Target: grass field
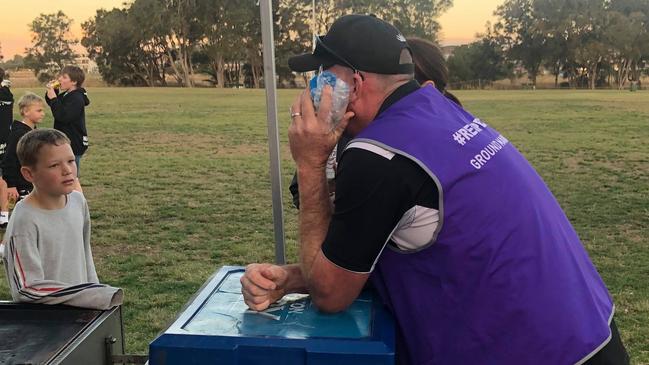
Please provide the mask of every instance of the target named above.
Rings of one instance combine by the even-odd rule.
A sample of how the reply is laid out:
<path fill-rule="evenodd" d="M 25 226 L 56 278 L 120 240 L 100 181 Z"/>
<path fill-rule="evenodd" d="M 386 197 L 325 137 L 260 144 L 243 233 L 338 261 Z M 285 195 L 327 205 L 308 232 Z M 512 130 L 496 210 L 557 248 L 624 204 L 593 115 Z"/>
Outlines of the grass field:
<path fill-rule="evenodd" d="M 102 281 L 125 289 L 124 317 L 128 353 L 146 353 L 148 343 L 173 320 L 178 310 L 218 267 L 274 259 L 264 90 L 91 88 L 87 116 L 91 147 L 81 164 L 82 183 L 90 206 L 93 223 L 92 241 L 97 270 Z M 467 109 L 498 129 L 523 152 L 547 182 L 575 226 L 616 301 L 618 327 L 635 364 L 649 364 L 649 160 L 649 94 L 611 91 L 466 91 L 457 93 Z M 279 90 L 279 109 L 287 241 L 289 260 L 296 258 L 296 212 L 289 203 L 288 183 L 294 169 L 287 146 L 288 107 L 297 90 Z M 3 273 L 0 279 L 0 299 L 10 299 Z M 49 115 L 43 125 L 51 127 L 52 119 Z M 17 98 L 25 89 L 14 89 Z"/>

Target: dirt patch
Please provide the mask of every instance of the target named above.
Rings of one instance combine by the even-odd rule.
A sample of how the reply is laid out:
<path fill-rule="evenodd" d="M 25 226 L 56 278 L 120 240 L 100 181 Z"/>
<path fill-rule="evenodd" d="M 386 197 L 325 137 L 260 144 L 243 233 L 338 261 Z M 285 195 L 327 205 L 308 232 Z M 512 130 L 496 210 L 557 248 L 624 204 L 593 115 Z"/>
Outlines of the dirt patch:
<path fill-rule="evenodd" d="M 564 161 L 563 161 L 566 167 L 569 171 L 575 171 L 579 169 L 579 163 L 583 161 L 583 157 L 582 159 L 581 156 L 570 156 L 572 157 L 565 158 Z"/>

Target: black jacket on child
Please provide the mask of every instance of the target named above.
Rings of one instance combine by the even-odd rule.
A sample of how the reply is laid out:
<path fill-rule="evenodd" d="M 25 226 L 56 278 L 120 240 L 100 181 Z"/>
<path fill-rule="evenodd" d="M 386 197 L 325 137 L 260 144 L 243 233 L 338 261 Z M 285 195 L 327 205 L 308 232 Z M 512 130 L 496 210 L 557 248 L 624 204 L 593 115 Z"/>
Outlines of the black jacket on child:
<path fill-rule="evenodd" d="M 20 171 L 21 165 L 17 156 L 17 144 L 21 137 L 33 129 L 21 121 L 14 121 L 11 126 L 11 130 L 8 137 L 6 150 L 2 162 L 2 176 L 9 188 L 15 187 L 19 192 L 22 190 L 29 192 L 33 189 L 32 184 L 26 180 L 24 178 Z"/>
<path fill-rule="evenodd" d="M 88 147 L 88 138 L 85 117 L 85 108 L 90 102 L 87 96 L 85 89 L 81 88 L 69 92 L 59 93 L 57 89 L 57 98 L 50 99 L 46 94 L 45 99 L 50 108 L 54 117 L 54 128 L 66 134 L 70 140 L 72 149 L 75 156 L 79 156 L 84 154 Z"/>
<path fill-rule="evenodd" d="M 10 128 L 13 120 L 13 109 L 14 99 L 13 95 L 8 87 L 0 87 L 0 162 L 4 153 L 6 146 L 7 139 L 10 132 Z"/>

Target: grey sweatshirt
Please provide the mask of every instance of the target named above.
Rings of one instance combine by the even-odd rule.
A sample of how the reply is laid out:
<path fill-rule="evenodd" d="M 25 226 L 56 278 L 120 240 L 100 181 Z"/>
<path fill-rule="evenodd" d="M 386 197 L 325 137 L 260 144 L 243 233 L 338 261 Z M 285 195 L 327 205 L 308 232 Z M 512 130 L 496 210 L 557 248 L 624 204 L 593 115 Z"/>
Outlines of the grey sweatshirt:
<path fill-rule="evenodd" d="M 64 208 L 53 210 L 46 210 L 35 207 L 23 200 L 17 203 L 11 216 L 3 241 L 3 258 L 12 295 L 14 301 L 29 302 L 48 304 L 64 304 L 80 307 L 98 309 L 107 309 L 122 303 L 123 295 L 122 289 L 100 284 L 95 269 L 90 244 L 90 216 L 86 200 L 81 193 L 75 191 L 68 195 L 66 204 Z"/>

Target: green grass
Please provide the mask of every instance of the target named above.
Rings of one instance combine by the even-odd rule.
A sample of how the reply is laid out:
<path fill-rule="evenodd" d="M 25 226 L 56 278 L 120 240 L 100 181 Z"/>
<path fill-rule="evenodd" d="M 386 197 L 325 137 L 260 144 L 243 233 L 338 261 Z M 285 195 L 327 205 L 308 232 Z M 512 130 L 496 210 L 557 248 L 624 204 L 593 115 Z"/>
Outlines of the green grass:
<path fill-rule="evenodd" d="M 124 320 L 128 353 L 146 353 L 148 343 L 173 320 L 181 307 L 211 274 L 221 266 L 273 260 L 274 248 L 264 90 L 255 90 L 90 88 L 91 105 L 86 109 L 91 146 L 81 165 L 82 180 L 93 220 L 92 242 L 97 270 L 102 281 L 125 289 Z M 498 129 L 525 154 L 552 189 L 579 233 L 616 301 L 618 327 L 635 364 L 649 363 L 649 242 L 649 148 L 646 143 L 649 136 L 649 100 L 646 92 L 588 91 L 521 91 L 509 92 L 465 91 L 456 93 L 467 109 Z M 287 249 L 290 261 L 296 258 L 296 218 L 287 189 L 293 169 L 287 145 L 288 107 L 298 90 L 279 90 L 279 107 Z M 10 299 L 4 278 L 0 278 L 0 299 Z M 51 127 L 50 115 L 42 125 Z M 13 90 L 17 98 L 24 90 Z"/>

